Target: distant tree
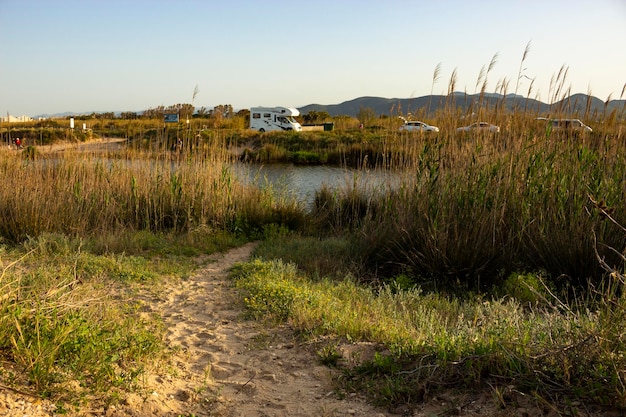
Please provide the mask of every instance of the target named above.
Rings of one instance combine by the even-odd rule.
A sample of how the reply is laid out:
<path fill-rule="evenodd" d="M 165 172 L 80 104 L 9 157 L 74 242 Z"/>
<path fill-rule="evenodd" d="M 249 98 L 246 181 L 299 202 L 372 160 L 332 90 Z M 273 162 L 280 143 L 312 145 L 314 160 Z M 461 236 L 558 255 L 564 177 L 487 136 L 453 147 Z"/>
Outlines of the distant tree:
<path fill-rule="evenodd" d="M 179 114 L 181 119 L 190 119 L 192 116 L 195 110 L 193 105 L 191 104 L 181 104 L 179 110 Z"/>
<path fill-rule="evenodd" d="M 313 110 L 302 116 L 302 118 L 305 124 L 317 124 L 325 122 L 331 118 L 330 114 L 324 111 L 315 111 Z"/>
<path fill-rule="evenodd" d="M 203 118 L 207 117 L 209 115 L 209 111 L 206 107 L 202 106 L 204 107 L 199 108 L 196 113 L 197 116 Z"/>
<path fill-rule="evenodd" d="M 155 108 L 150 108 L 144 111 L 142 115 L 142 118 L 149 119 L 158 119 L 163 118 L 163 116 L 165 112 L 165 110 L 164 106 L 158 106 Z"/>
<path fill-rule="evenodd" d="M 114 119 L 115 117 L 115 116 L 114 112 L 104 112 L 96 115 L 96 118 L 101 119 Z"/>
<path fill-rule="evenodd" d="M 354 117 L 347 115 L 340 115 L 333 117 L 333 121 L 337 129 L 344 130 L 349 130 L 358 128 L 360 121 Z"/>
<path fill-rule="evenodd" d="M 136 119 L 138 118 L 138 114 L 136 112 L 132 112 L 128 111 L 129 112 L 123 112 L 120 114 L 120 118 L 123 119 L 127 120 Z"/>
<path fill-rule="evenodd" d="M 366 107 L 360 107 L 360 108 L 357 114 L 357 118 L 363 125 L 367 126 L 371 125 L 373 121 L 378 118 L 377 117 L 376 113 L 372 108 Z"/>
<path fill-rule="evenodd" d="M 219 105 L 214 107 L 212 111 L 210 113 L 211 116 L 217 119 L 226 118 L 231 118 L 234 113 L 232 105 Z"/>
<path fill-rule="evenodd" d="M 236 118 L 240 120 L 241 127 L 245 126 L 249 126 L 250 120 L 250 110 L 248 109 L 241 109 L 235 114 Z"/>
<path fill-rule="evenodd" d="M 178 104 L 172 105 L 165 109 L 165 113 L 178 114 L 181 120 L 191 118 L 194 112 L 194 106 L 191 104 L 182 104 Z"/>

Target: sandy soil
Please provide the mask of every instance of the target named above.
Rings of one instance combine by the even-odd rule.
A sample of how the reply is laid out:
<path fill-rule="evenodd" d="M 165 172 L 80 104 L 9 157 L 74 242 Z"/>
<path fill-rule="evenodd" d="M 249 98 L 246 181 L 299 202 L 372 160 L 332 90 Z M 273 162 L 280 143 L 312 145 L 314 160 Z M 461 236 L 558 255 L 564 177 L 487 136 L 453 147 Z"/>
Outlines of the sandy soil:
<path fill-rule="evenodd" d="M 84 142 L 61 142 L 50 145 L 45 145 L 37 146 L 38 150 L 45 153 L 55 152 L 59 152 L 67 150 L 71 150 L 83 152 L 111 152 L 123 149 L 126 143 L 126 139 L 120 138 L 100 138 Z"/>
<path fill-rule="evenodd" d="M 559 410 L 532 408 L 533 401 L 516 392 L 504 393 L 510 398 L 517 397 L 515 409 L 499 409 L 491 393 L 433 393 L 426 403 L 392 410 L 377 408 L 358 395 L 339 396 L 332 383 L 333 369 L 319 364 L 315 346 L 300 341 L 288 326 L 270 327 L 245 318 L 241 297 L 227 276 L 234 263 L 248 261 L 255 246 L 251 243 L 222 254 L 211 256 L 209 264 L 185 281 L 165 285 L 156 291 L 152 288 L 140 295 L 144 305 L 143 314 L 157 314 L 163 318 L 167 326 L 166 341 L 175 352 L 169 366 L 163 372 L 150 374 L 146 379 L 146 395 L 131 395 L 122 406 L 101 411 L 104 415 L 114 417 L 130 416 L 139 417 L 155 416 L 284 417 L 332 417 L 355 416 L 379 417 L 396 416 L 426 417 L 451 415 L 464 417 L 557 416 Z M 372 346 L 367 344 L 341 346 L 344 358 L 362 359 L 372 354 Z"/>

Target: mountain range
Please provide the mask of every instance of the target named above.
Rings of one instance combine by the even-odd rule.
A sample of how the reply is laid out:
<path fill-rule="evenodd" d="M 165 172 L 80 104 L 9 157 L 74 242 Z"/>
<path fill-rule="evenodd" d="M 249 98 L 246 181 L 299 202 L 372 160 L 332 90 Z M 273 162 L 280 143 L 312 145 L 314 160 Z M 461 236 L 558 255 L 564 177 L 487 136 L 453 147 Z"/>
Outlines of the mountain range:
<path fill-rule="evenodd" d="M 586 115 L 593 116 L 599 114 L 610 113 L 614 110 L 620 112 L 626 111 L 626 99 L 604 101 L 598 98 L 584 94 L 575 94 L 550 104 L 519 95 L 511 94 L 506 96 L 494 93 L 476 94 L 472 95 L 460 92 L 456 92 L 450 95 L 430 95 L 414 98 L 388 98 L 364 96 L 337 104 L 310 104 L 298 108 L 301 114 L 306 114 L 311 111 L 326 112 L 332 116 L 344 115 L 354 117 L 364 109 L 371 109 L 378 115 L 399 115 L 414 114 L 427 115 L 447 106 L 456 107 L 464 113 L 480 105 L 492 108 L 504 106 L 509 110 L 515 109 L 529 111 L 544 115 L 556 113 L 564 113 L 572 115 Z M 62 117 L 85 114 L 90 114 L 95 112 L 84 112 L 80 113 L 66 112 L 52 115 L 48 114 L 35 116 L 35 118 Z M 123 112 L 117 111 L 114 115 L 118 116 Z"/>
<path fill-rule="evenodd" d="M 590 115 L 607 113 L 626 110 L 626 100 L 613 100 L 606 102 L 596 97 L 580 94 L 572 95 L 550 104 L 518 95 L 484 94 L 477 94 L 471 95 L 457 92 L 450 95 L 430 95 L 414 98 L 396 98 L 362 97 L 332 105 L 312 104 L 297 108 L 303 115 L 311 111 L 326 112 L 332 116 L 345 115 L 355 117 L 362 109 L 371 109 L 378 115 L 392 115 L 413 113 L 428 114 L 449 106 L 459 108 L 462 112 L 466 112 L 481 105 L 491 108 L 504 106 L 507 110 L 524 110 L 541 114 L 564 113 L 572 115 Z"/>

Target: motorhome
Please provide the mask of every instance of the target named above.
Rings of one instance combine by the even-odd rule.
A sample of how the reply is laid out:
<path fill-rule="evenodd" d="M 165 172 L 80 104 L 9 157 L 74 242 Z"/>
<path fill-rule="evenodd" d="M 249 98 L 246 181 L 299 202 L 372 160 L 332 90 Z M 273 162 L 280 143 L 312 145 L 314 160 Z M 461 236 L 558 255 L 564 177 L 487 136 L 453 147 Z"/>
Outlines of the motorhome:
<path fill-rule="evenodd" d="M 301 114 L 297 109 L 288 107 L 254 107 L 250 109 L 250 128 L 262 132 L 266 132 L 280 130 L 286 130 L 301 131 L 302 129 L 301 125 L 293 117 L 298 116 Z"/>

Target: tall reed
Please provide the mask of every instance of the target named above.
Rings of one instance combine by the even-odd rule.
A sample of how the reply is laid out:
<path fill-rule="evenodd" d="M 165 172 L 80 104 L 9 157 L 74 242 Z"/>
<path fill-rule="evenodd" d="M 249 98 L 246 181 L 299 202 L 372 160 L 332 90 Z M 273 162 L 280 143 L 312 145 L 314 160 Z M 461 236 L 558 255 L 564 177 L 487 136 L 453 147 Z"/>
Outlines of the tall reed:
<path fill-rule="evenodd" d="M 225 148 L 224 137 L 216 137 L 197 143 L 193 149 L 185 148 L 180 152 L 131 150 L 122 155 L 90 154 L 67 151 L 32 160 L 25 160 L 12 153 L 7 153 L 0 163 L 0 176 L 5 179 L 0 186 L 0 215 L 4 220 L 0 225 L 0 235 L 12 241 L 20 241 L 29 236 L 37 236 L 47 231 L 77 236 L 109 230 L 121 229 L 185 232 L 201 225 L 223 230 L 233 230 L 236 225 L 244 224 L 261 229 L 263 223 L 282 222 L 282 213 L 296 221 L 302 215 L 296 204 L 281 200 L 237 180 Z"/>
<path fill-rule="evenodd" d="M 531 116 L 517 113 L 491 116 L 507 128 L 500 134 L 457 135 L 448 130 L 435 137 L 414 136 L 410 144 L 398 146 L 401 136 L 388 135 L 386 142 L 389 148 L 400 147 L 406 159 L 396 158 L 401 185 L 374 199 L 364 191 L 353 189 L 333 193 L 321 192 L 317 214 L 333 224 L 355 225 L 354 221 L 345 217 L 357 213 L 335 211 L 323 213 L 324 208 L 347 206 L 358 200 L 366 205 L 359 209 L 359 231 L 355 235 L 355 245 L 361 248 L 363 260 L 387 276 L 409 270 L 416 281 L 437 287 L 461 284 L 463 288 L 483 291 L 499 283 L 515 270 L 547 271 L 550 277 L 564 286 L 586 287 L 587 282 L 599 282 L 603 274 L 596 260 L 593 232 L 604 246 L 598 250 L 612 262 L 622 263 L 605 247 L 626 248 L 626 239 L 619 229 L 604 221 L 589 198 L 602 200 L 613 209 L 617 220 L 626 219 L 622 203 L 626 198 L 626 164 L 623 158 L 624 144 L 609 137 L 545 131 Z"/>

